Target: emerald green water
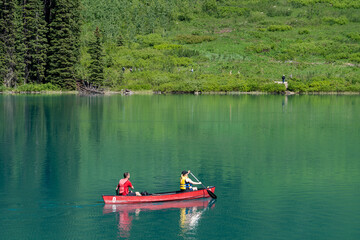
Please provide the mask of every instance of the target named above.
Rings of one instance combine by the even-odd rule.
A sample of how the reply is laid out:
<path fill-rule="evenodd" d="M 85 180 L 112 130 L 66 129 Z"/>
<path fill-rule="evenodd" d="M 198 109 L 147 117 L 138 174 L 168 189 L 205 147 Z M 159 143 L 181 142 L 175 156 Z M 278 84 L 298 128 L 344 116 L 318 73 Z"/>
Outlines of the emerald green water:
<path fill-rule="evenodd" d="M 13 96 L 1 95 L 0 102 L 0 239 L 356 239 L 360 239 L 360 96 L 201 96 L 183 95 L 161 96 L 129 96 L 82 97 L 70 95 L 60 96 Z M 217 202 L 209 204 L 208 199 L 170 204 L 137 205 L 124 207 L 102 204 L 101 194 L 113 194 L 117 183 L 125 170 L 131 172 L 131 179 L 136 191 L 160 192 L 178 190 L 180 171 L 190 169 L 205 185 L 216 185 Z"/>

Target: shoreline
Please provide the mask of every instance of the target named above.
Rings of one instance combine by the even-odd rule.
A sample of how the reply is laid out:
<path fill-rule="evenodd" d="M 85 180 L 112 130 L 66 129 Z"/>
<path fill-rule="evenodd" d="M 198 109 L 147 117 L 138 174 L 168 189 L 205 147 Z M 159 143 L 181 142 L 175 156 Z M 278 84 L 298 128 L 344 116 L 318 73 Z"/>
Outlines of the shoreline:
<path fill-rule="evenodd" d="M 287 91 L 283 93 L 265 92 L 261 92 L 257 91 L 251 92 L 231 91 L 227 92 L 222 91 L 218 92 L 213 91 L 209 92 L 158 92 L 150 90 L 132 91 L 129 93 L 124 93 L 124 91 L 116 91 L 108 90 L 103 93 L 104 96 L 117 95 L 176 95 L 233 95 L 360 95 L 360 92 L 301 92 L 303 93 L 297 92 L 293 92 Z M 6 91 L 4 92 L 0 92 L 0 94 L 5 95 L 82 95 L 77 91 L 52 91 L 30 92 L 22 92 Z M 92 95 L 87 95 L 90 96 Z"/>

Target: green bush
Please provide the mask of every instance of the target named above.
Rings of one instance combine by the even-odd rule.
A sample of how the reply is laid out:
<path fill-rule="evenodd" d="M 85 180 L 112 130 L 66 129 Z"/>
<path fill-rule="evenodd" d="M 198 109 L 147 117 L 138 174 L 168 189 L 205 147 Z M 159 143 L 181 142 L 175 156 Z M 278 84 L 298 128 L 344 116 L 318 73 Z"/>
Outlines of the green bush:
<path fill-rule="evenodd" d="M 144 46 L 148 46 L 153 47 L 151 46 L 159 45 L 165 42 L 165 41 L 160 34 L 149 34 L 147 35 L 138 35 L 136 36 L 137 42 L 143 45 Z"/>
<path fill-rule="evenodd" d="M 348 38 L 354 41 L 359 42 L 360 40 L 360 33 L 350 33 L 346 35 Z"/>
<path fill-rule="evenodd" d="M 26 84 L 18 86 L 14 91 L 17 92 L 36 92 L 53 91 L 57 91 L 61 90 L 59 87 L 50 83 L 46 83 L 48 84 Z"/>
<path fill-rule="evenodd" d="M 248 47 L 247 46 L 247 50 L 249 50 L 257 53 L 268 52 L 276 47 L 275 46 L 275 45 L 272 44 L 272 45 L 260 43 L 259 44 L 255 44 L 251 45 Z"/>
<path fill-rule="evenodd" d="M 288 90 L 290 91 L 302 93 L 308 92 L 308 87 L 305 83 L 296 81 L 289 80 L 287 81 L 288 83 Z"/>
<path fill-rule="evenodd" d="M 292 29 L 292 27 L 288 25 L 270 25 L 267 29 L 267 30 L 272 32 L 279 31 L 288 31 Z"/>
<path fill-rule="evenodd" d="M 8 89 L 7 90 L 6 86 L 2 85 L 0 85 L 0 92 L 6 92 Z"/>
<path fill-rule="evenodd" d="M 141 83 L 132 82 L 130 83 L 125 87 L 131 90 L 139 91 L 140 90 L 151 90 L 152 88 L 151 84 Z"/>
<path fill-rule="evenodd" d="M 299 36 L 300 35 L 309 34 L 310 32 L 310 31 L 306 29 L 302 29 L 298 31 Z"/>
<path fill-rule="evenodd" d="M 167 50 L 180 49 L 183 47 L 180 45 L 176 44 L 162 43 L 164 44 L 155 45 L 154 48 L 158 50 Z"/>
<path fill-rule="evenodd" d="M 331 25 L 337 24 L 340 25 L 344 25 L 348 23 L 348 19 L 345 17 L 343 16 L 338 18 L 332 17 L 325 17 L 324 16 L 323 21 L 330 24 Z"/>
<path fill-rule="evenodd" d="M 352 91 L 356 92 L 360 90 L 359 85 L 360 87 L 360 83 L 352 84 L 344 79 L 340 78 L 330 79 L 326 77 L 318 76 L 319 77 L 314 77 L 310 80 L 306 82 L 302 82 L 298 80 L 289 80 L 288 83 L 288 90 L 301 93 L 306 92 L 337 92 Z"/>
<path fill-rule="evenodd" d="M 311 92 L 327 92 L 331 91 L 331 87 L 329 81 L 312 81 L 314 82 L 310 82 L 308 86 L 309 86 L 308 91 Z"/>
<path fill-rule="evenodd" d="M 262 89 L 260 90 L 264 92 L 275 93 L 284 93 L 286 90 L 286 88 L 284 84 L 272 83 L 266 83 L 262 85 L 260 89 Z"/>
<path fill-rule="evenodd" d="M 209 42 L 215 40 L 215 37 L 210 36 L 206 36 L 188 35 L 180 35 L 176 36 L 175 40 L 179 41 L 180 43 L 187 44 L 196 44 L 204 42 Z"/>
<path fill-rule="evenodd" d="M 191 58 L 183 57 L 172 57 L 171 59 L 174 65 L 177 66 L 188 66 L 192 64 L 193 64 L 193 62 Z"/>
<path fill-rule="evenodd" d="M 145 59 L 143 60 L 150 59 L 156 57 L 162 56 L 161 52 L 155 50 L 151 48 L 144 48 L 146 49 L 136 50 L 132 51 L 132 56 L 136 59 Z"/>
<path fill-rule="evenodd" d="M 351 54 L 349 58 L 350 60 L 351 61 L 356 63 L 360 63 L 360 53 L 353 53 L 355 54 Z"/>
<path fill-rule="evenodd" d="M 360 92 L 360 84 L 358 83 L 353 85 L 348 86 L 346 90 L 348 91 L 355 92 Z"/>

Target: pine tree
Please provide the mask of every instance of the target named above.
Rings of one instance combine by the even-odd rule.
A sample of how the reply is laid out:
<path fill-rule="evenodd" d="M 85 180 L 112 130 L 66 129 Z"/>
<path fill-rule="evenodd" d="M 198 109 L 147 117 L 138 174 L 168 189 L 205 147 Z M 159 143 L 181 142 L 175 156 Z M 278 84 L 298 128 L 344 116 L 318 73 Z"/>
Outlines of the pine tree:
<path fill-rule="evenodd" d="M 49 31 L 48 38 L 49 46 L 47 70 L 47 76 L 48 81 L 65 89 L 74 89 L 76 80 L 74 65 L 77 63 L 79 54 L 78 48 L 79 44 L 79 0 L 57 0 L 54 4 L 49 1 L 45 2 L 47 9 L 45 10 L 47 19 L 49 23 Z"/>
<path fill-rule="evenodd" d="M 25 84 L 26 83 L 25 78 L 25 55 L 26 49 L 24 33 L 23 9 L 22 5 L 17 5 L 15 8 L 14 22 L 15 34 L 15 60 L 16 64 L 15 68 L 16 80 L 16 85 L 21 83 Z"/>
<path fill-rule="evenodd" d="M 94 33 L 94 40 L 90 41 L 89 46 L 89 51 L 91 58 L 91 62 L 89 67 L 90 77 L 90 81 L 94 86 L 99 87 L 103 85 L 104 78 L 104 74 L 103 70 L 104 68 L 103 61 L 103 57 L 101 40 L 101 36 L 99 28 L 97 27 Z"/>
<path fill-rule="evenodd" d="M 14 24 L 15 0 L 3 0 L 0 4 L 1 4 L 0 9 L 0 47 L 1 48 L 0 53 L 0 80 L 5 86 L 9 87 L 13 87 L 16 81 L 15 66 L 16 66 L 15 61 L 15 51 L 14 42 L 15 44 Z"/>
<path fill-rule="evenodd" d="M 1 1 L 3 2 L 0 2 L 0 84 L 3 85 L 6 71 L 6 64 L 5 55 L 6 51 L 5 46 L 5 34 L 6 28 L 5 30 L 6 24 L 6 15 L 7 13 L 5 11 L 5 1 Z"/>
<path fill-rule="evenodd" d="M 24 2 L 23 8 L 24 10 L 23 24 L 25 45 L 26 46 L 25 57 L 25 82 L 45 83 L 46 52 L 47 50 L 47 44 L 46 33 L 47 31 L 44 13 L 44 6 L 42 0 L 28 0 Z"/>

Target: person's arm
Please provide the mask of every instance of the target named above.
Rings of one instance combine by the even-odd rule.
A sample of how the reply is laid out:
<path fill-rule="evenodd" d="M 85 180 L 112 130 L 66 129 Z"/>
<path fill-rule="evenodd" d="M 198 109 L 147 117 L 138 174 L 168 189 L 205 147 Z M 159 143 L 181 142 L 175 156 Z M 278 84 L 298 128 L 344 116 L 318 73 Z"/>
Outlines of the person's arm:
<path fill-rule="evenodd" d="M 127 181 L 128 183 L 128 187 L 132 188 L 130 189 L 134 189 L 134 188 L 131 182 L 129 180 Z"/>
<path fill-rule="evenodd" d="M 203 184 L 200 182 L 195 182 L 193 181 L 189 178 L 187 178 L 186 181 L 192 184 Z"/>

